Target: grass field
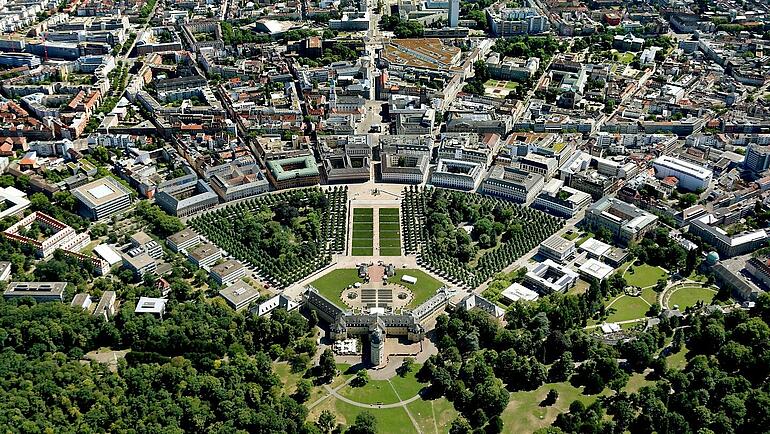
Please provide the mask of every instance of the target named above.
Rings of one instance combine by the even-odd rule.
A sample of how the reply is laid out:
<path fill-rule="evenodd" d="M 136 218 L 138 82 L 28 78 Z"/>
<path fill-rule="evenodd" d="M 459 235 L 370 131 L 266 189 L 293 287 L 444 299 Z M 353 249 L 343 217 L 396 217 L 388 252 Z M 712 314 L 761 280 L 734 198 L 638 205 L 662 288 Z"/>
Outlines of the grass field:
<path fill-rule="evenodd" d="M 578 400 L 587 405 L 591 404 L 601 395 L 610 394 L 608 389 L 598 395 L 582 395 L 582 388 L 575 388 L 567 382 L 561 383 L 546 383 L 534 391 L 518 392 L 512 393 L 509 403 L 501 416 L 504 422 L 505 432 L 514 433 L 531 433 L 542 427 L 550 426 L 559 413 L 568 411 L 569 406 L 574 400 Z M 541 407 L 540 403 L 544 400 L 550 389 L 554 389 L 559 392 L 559 396 L 555 404 L 547 407 Z"/>
<path fill-rule="evenodd" d="M 312 282 L 311 285 L 317 289 L 319 293 L 338 306 L 346 309 L 347 308 L 341 300 L 342 290 L 351 285 L 357 282 L 361 282 L 358 276 L 358 271 L 355 269 L 336 269 Z"/>
<path fill-rule="evenodd" d="M 679 309 L 682 310 L 695 305 L 698 301 L 702 301 L 706 304 L 710 303 L 716 294 L 714 290 L 707 288 L 691 286 L 692 287 L 683 287 L 674 291 L 668 300 L 668 305 L 673 308 L 674 305 L 678 305 Z"/>
<path fill-rule="evenodd" d="M 353 208 L 353 215 L 352 254 L 356 256 L 373 256 L 373 208 Z"/>
<path fill-rule="evenodd" d="M 444 397 L 432 400 L 417 400 L 407 405 L 408 410 L 416 420 L 421 431 L 426 434 L 441 434 L 445 433 L 453 420 L 457 417 L 458 413 L 454 408 L 452 403 Z"/>
<path fill-rule="evenodd" d="M 624 295 L 622 296 L 613 303 L 610 308 L 615 309 L 615 313 L 609 315 L 605 322 L 609 323 L 614 322 L 644 318 L 646 313 L 650 307 L 641 297 L 636 297 Z"/>
<path fill-rule="evenodd" d="M 407 307 L 417 307 L 437 292 L 436 291 L 443 286 L 443 283 L 422 271 L 414 269 L 397 269 L 395 276 L 389 280 L 392 282 L 410 289 L 414 295 L 413 300 L 409 303 Z M 417 279 L 417 283 L 413 285 L 402 281 L 401 279 L 403 275 L 409 275 Z"/>
<path fill-rule="evenodd" d="M 379 230 L 380 256 L 401 256 L 401 250 L 399 212 L 399 208 L 379 208 Z"/>
<path fill-rule="evenodd" d="M 657 283 L 658 279 L 668 277 L 668 275 L 664 270 L 659 267 L 646 264 L 643 264 L 638 266 L 634 265 L 628 268 L 623 277 L 624 277 L 629 285 L 641 287 L 653 286 Z"/>

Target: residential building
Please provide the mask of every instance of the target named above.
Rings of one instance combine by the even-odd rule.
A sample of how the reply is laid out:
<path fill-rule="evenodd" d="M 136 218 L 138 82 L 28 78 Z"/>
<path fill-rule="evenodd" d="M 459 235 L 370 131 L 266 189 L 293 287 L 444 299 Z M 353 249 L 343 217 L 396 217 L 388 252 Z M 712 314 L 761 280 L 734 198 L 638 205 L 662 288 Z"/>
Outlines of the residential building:
<path fill-rule="evenodd" d="M 210 277 L 216 282 L 221 285 L 227 285 L 245 276 L 246 272 L 246 268 L 238 261 L 232 259 L 211 267 Z"/>
<path fill-rule="evenodd" d="M 613 43 L 613 48 L 614 48 L 620 51 L 628 51 L 637 52 L 643 49 L 645 40 L 630 33 L 624 35 L 618 35 L 614 36 Z"/>
<path fill-rule="evenodd" d="M 212 266 L 217 261 L 223 257 L 220 249 L 216 245 L 208 243 L 203 244 L 199 245 L 188 252 L 188 258 L 190 262 L 200 268 Z"/>
<path fill-rule="evenodd" d="M 166 239 L 166 243 L 169 248 L 176 253 L 185 252 L 200 242 L 200 237 L 196 232 L 189 228 L 186 228 L 170 236 Z"/>
<path fill-rule="evenodd" d="M 70 304 L 71 307 L 78 307 L 85 311 L 90 311 L 92 309 L 93 303 L 91 296 L 86 293 L 77 293 L 73 298 Z"/>
<path fill-rule="evenodd" d="M 259 291 L 242 280 L 238 280 L 227 287 L 219 291 L 219 295 L 235 310 L 240 311 L 248 307 L 253 302 L 259 299 L 260 295 Z"/>
<path fill-rule="evenodd" d="M 537 34 L 547 32 L 550 28 L 550 24 L 548 18 L 542 15 L 534 8 L 508 8 L 505 1 L 501 1 L 485 9 L 490 29 L 495 36 L 504 37 L 509 37 L 518 35 Z"/>
<path fill-rule="evenodd" d="M 556 263 L 550 259 L 546 259 L 544 262 L 538 263 L 530 270 L 525 275 L 525 282 L 535 288 L 540 293 L 545 295 L 555 292 L 564 293 L 575 284 L 579 275 L 567 267 Z"/>
<path fill-rule="evenodd" d="M 556 234 L 541 242 L 539 246 L 538 253 L 546 258 L 551 259 L 559 263 L 563 263 L 576 252 L 576 247 L 575 242 L 567 239 L 560 235 Z"/>
<path fill-rule="evenodd" d="M 661 179 L 666 177 L 673 176 L 677 178 L 679 187 L 691 191 L 706 190 L 710 184 L 713 176 L 713 171 L 698 165 L 676 158 L 664 155 L 654 160 L 653 165 L 657 178 Z"/>
<path fill-rule="evenodd" d="M 448 0 L 448 24 L 450 28 L 458 27 L 459 20 L 460 6 L 460 0 Z"/>
<path fill-rule="evenodd" d="M 62 302 L 64 299 L 64 292 L 68 284 L 67 282 L 10 282 L 3 295 L 6 300 L 26 297 L 30 297 L 39 302 L 57 301 Z"/>
<path fill-rule="evenodd" d="M 589 207 L 586 213 L 585 222 L 587 226 L 593 230 L 607 229 L 621 244 L 627 245 L 632 242 L 638 241 L 648 232 L 654 229 L 657 225 L 658 217 L 635 206 L 611 197 L 604 197 Z"/>
<path fill-rule="evenodd" d="M 131 193 L 119 182 L 111 176 L 107 176 L 81 186 L 73 190 L 72 193 L 78 201 L 80 214 L 92 220 L 97 220 L 105 218 L 122 211 L 128 208 L 131 203 Z"/>
<path fill-rule="evenodd" d="M 447 159 L 441 158 L 438 162 L 437 166 L 430 179 L 431 184 L 442 187 L 470 191 L 475 189 L 478 185 L 484 172 L 482 166 L 476 163 L 451 159 Z"/>
<path fill-rule="evenodd" d="M 482 193 L 499 197 L 519 203 L 530 203 L 540 191 L 543 187 L 544 182 L 542 174 L 532 173 L 510 167 L 498 166 L 493 166 L 489 173 L 488 177 L 483 181 L 479 190 Z"/>

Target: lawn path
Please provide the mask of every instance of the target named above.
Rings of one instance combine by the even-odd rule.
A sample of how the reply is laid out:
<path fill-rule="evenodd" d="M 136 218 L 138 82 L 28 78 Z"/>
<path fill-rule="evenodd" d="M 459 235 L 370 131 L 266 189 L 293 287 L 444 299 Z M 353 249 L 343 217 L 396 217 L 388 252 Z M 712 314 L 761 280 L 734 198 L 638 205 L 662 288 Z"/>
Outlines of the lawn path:
<path fill-rule="evenodd" d="M 403 407 L 411 421 L 418 434 L 422 434 L 422 432 L 417 422 L 411 413 L 406 405 L 403 406 Z M 398 392 L 390 380 L 390 379 L 386 380 L 391 387 L 396 395 L 396 396 L 401 402 L 401 398 Z M 434 418 L 434 423 L 435 421 L 435 416 Z M 415 396 L 419 396 L 419 394 Z"/>

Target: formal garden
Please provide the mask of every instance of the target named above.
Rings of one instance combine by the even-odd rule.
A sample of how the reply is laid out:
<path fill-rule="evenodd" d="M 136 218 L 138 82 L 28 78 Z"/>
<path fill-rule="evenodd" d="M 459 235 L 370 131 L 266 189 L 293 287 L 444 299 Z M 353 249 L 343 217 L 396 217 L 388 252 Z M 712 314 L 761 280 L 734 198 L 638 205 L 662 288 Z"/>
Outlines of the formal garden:
<path fill-rule="evenodd" d="M 413 308 L 418 306 L 435 294 L 444 284 L 423 271 L 415 269 L 397 269 L 395 275 L 389 279 L 392 283 L 388 285 L 398 285 L 412 292 L 412 298 L 409 302 L 406 307 Z M 310 285 L 317 289 L 319 293 L 338 306 L 344 309 L 347 308 L 342 298 L 342 294 L 343 290 L 356 283 L 363 283 L 363 279 L 359 278 L 357 269 L 335 269 L 313 281 Z M 405 274 L 416 278 L 416 284 L 411 284 L 403 281 L 402 278 Z"/>
<path fill-rule="evenodd" d="M 379 234 L 380 256 L 401 256 L 401 250 L 399 212 L 399 208 L 379 208 Z"/>
<path fill-rule="evenodd" d="M 194 229 L 233 256 L 255 267 L 263 278 L 277 286 L 286 286 L 329 264 L 333 253 L 342 253 L 345 247 L 347 204 L 347 187 L 335 187 L 324 191 L 319 188 L 309 188 L 264 195 L 215 210 L 193 218 L 188 222 Z"/>
<path fill-rule="evenodd" d="M 420 264 L 454 282 L 476 287 L 509 265 L 516 259 L 537 246 L 541 242 L 554 233 L 563 225 L 563 220 L 530 208 L 486 196 L 437 188 L 423 189 L 413 186 L 405 189 L 402 204 L 404 249 L 407 254 L 416 254 Z"/>
<path fill-rule="evenodd" d="M 351 239 L 352 247 L 352 255 L 357 256 L 373 256 L 373 208 L 353 208 L 353 230 Z"/>

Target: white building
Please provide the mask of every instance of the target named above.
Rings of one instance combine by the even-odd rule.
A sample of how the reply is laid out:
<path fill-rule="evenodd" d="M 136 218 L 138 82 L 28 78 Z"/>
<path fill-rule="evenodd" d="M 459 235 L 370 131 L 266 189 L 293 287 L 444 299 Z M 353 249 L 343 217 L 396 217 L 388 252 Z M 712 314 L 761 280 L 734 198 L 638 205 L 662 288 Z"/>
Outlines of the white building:
<path fill-rule="evenodd" d="M 713 177 L 713 171 L 689 162 L 669 156 L 664 155 L 654 160 L 653 165 L 657 178 L 661 179 L 670 176 L 676 177 L 679 181 L 679 187 L 690 191 L 703 190 L 707 189 Z"/>
<path fill-rule="evenodd" d="M 544 262 L 536 264 L 532 269 L 525 274 L 525 282 L 533 286 L 538 289 L 540 293 L 547 294 L 555 292 L 565 292 L 574 285 L 579 276 L 576 272 L 547 258 Z"/>
<path fill-rule="evenodd" d="M 511 303 L 519 301 L 536 301 L 539 297 L 538 293 L 529 289 L 518 283 L 514 282 L 507 288 L 501 292 L 501 296 L 507 301 Z"/>
<path fill-rule="evenodd" d="M 471 162 L 451 159 L 440 159 L 435 171 L 431 176 L 431 184 L 442 187 L 469 191 L 475 189 L 478 185 L 484 170 L 480 164 Z"/>
<path fill-rule="evenodd" d="M 136 305 L 134 313 L 148 313 L 156 315 L 161 317 L 165 314 L 166 306 L 168 299 L 163 298 L 140 297 L 140 298 Z"/>
<path fill-rule="evenodd" d="M 594 279 L 601 281 L 605 279 L 611 275 L 614 270 L 612 267 L 606 264 L 602 263 L 595 259 L 589 259 L 578 268 L 579 273 L 584 276 L 589 278 Z"/>
<path fill-rule="evenodd" d="M 545 257 L 553 260 L 557 262 L 562 263 L 576 252 L 575 242 L 568 240 L 557 234 L 548 238 L 541 243 L 539 247 L 538 253 Z"/>

